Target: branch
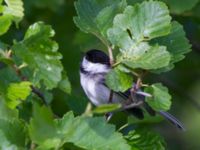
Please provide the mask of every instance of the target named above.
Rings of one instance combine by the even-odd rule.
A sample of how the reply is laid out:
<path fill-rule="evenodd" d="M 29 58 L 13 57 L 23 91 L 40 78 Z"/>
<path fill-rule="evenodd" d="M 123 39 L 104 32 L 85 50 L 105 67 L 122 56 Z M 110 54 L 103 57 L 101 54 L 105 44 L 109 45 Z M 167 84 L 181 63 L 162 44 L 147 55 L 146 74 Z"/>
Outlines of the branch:
<path fill-rule="evenodd" d="M 105 117 L 107 122 L 112 118 L 113 114 L 114 113 L 118 112 L 125 111 L 132 108 L 139 107 L 142 105 L 143 105 L 144 101 L 141 100 L 141 101 L 134 102 L 130 104 L 125 104 L 120 107 L 120 108 L 115 110 L 108 113 L 105 113 Z"/>
<path fill-rule="evenodd" d="M 39 98 L 40 96 L 40 98 L 45 105 L 47 105 L 45 98 L 42 92 L 38 90 L 38 89 L 31 85 L 32 92 L 35 93 Z"/>
<path fill-rule="evenodd" d="M 47 104 L 43 93 L 39 91 L 40 90 L 35 87 L 31 85 L 32 92 L 36 94 L 42 101 L 46 106 Z M 12 66 L 12 67 L 16 73 L 19 78 L 23 81 L 27 81 L 28 80 L 24 75 L 23 77 L 21 71 L 15 64 L 13 65 Z M 13 56 L 12 55 L 12 54 L 10 51 L 9 57 Z"/>
<path fill-rule="evenodd" d="M 109 57 L 110 65 L 113 66 L 114 62 L 114 57 L 113 56 L 112 49 L 109 45 L 108 49 Z M 108 102 L 111 103 L 112 103 L 113 95 L 113 90 L 110 90 L 110 94 Z"/>
<path fill-rule="evenodd" d="M 112 48 L 110 47 L 108 47 L 108 51 L 109 55 L 110 64 L 112 67 L 115 61 L 114 60 L 113 51 L 112 53 Z"/>
<path fill-rule="evenodd" d="M 139 88 L 140 89 L 142 81 L 140 77 L 138 77 L 135 88 L 136 92 Z"/>
<path fill-rule="evenodd" d="M 143 103 L 143 101 L 136 101 L 138 102 L 134 102 L 129 105 L 125 104 L 127 105 L 122 105 L 122 107 L 115 111 L 122 111 L 136 107 L 138 107 L 142 105 Z M 108 49 L 110 64 L 113 68 L 113 65 L 116 65 L 113 63 L 115 63 L 113 55 L 112 49 L 109 45 Z M 142 82 L 140 77 L 139 76 L 136 84 L 136 87 L 134 87 L 134 91 L 140 88 Z M 113 90 L 110 90 L 109 103 L 112 103 L 113 94 Z"/>
<path fill-rule="evenodd" d="M 141 101 L 133 102 L 128 104 L 124 104 L 118 109 L 114 110 L 108 113 L 113 113 L 118 112 L 125 111 L 132 108 L 139 107 L 142 105 L 143 105 L 144 101 L 140 100 Z"/>
<path fill-rule="evenodd" d="M 139 101 L 135 103 L 129 104 L 131 105 L 126 105 L 122 106 L 122 108 L 120 109 L 125 110 L 137 107 L 141 106 L 144 102 L 140 100 L 141 101 Z"/>

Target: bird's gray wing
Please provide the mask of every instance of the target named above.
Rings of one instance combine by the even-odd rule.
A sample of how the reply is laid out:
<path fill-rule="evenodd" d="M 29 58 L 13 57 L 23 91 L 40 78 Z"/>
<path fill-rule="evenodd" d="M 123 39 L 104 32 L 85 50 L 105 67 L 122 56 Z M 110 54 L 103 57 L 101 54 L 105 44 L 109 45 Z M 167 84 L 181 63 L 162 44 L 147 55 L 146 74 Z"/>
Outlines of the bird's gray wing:
<path fill-rule="evenodd" d="M 134 108 L 127 109 L 126 112 L 127 112 L 134 115 L 135 117 L 139 119 L 143 119 L 144 117 L 143 110 L 142 109 L 138 107 L 134 107 Z M 130 95 L 130 89 L 125 92 L 114 92 L 115 94 L 119 96 L 125 100 L 128 100 Z M 108 88 L 108 86 L 104 83 L 102 84 Z"/>

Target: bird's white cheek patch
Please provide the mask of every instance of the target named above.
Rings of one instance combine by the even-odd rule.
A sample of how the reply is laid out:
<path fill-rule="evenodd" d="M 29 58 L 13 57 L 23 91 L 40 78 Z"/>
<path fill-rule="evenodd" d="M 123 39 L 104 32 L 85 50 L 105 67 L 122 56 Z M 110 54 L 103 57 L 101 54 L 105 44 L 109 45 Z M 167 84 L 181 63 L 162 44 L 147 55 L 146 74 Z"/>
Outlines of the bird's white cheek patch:
<path fill-rule="evenodd" d="M 106 65 L 98 63 L 94 63 L 90 62 L 84 58 L 82 64 L 82 65 L 85 70 L 86 71 L 92 73 L 96 73 L 109 72 L 110 68 L 109 69 Z"/>

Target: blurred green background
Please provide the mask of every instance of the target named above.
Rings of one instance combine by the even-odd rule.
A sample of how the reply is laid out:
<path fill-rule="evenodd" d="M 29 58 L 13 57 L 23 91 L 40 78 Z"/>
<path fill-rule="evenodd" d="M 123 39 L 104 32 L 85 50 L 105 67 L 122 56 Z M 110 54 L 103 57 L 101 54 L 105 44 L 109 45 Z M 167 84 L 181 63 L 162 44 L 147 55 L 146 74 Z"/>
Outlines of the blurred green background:
<path fill-rule="evenodd" d="M 157 82 L 161 81 L 168 87 L 170 92 L 173 96 L 173 104 L 170 112 L 178 118 L 185 124 L 187 131 L 183 132 L 178 131 L 174 128 L 164 121 L 161 123 L 155 125 L 155 129 L 163 135 L 167 142 L 169 150 L 200 150 L 200 72 L 200 0 L 162 0 L 167 3 L 170 9 L 172 17 L 183 25 L 192 46 L 192 52 L 188 54 L 184 60 L 177 64 L 174 70 L 160 75 L 149 75 L 146 79 L 146 83 Z M 88 101 L 80 86 L 79 79 L 79 65 L 84 51 L 94 48 L 104 49 L 100 42 L 93 36 L 88 34 L 83 33 L 77 28 L 73 22 L 73 18 L 76 14 L 74 7 L 74 0 L 24 0 L 25 16 L 18 29 L 13 25 L 9 32 L 2 37 L 2 40 L 10 44 L 14 42 L 9 39 L 14 39 L 21 40 L 28 26 L 37 21 L 41 21 L 51 25 L 56 32 L 55 40 L 59 43 L 59 51 L 64 55 L 62 60 L 72 85 L 72 95 L 67 95 L 59 91 L 54 91 L 55 95 L 52 104 L 52 108 L 57 115 L 61 116 L 69 110 L 73 110 L 77 114 L 84 112 Z M 140 2 L 143 0 L 129 0 L 129 3 Z M 121 124 L 120 120 L 115 124 Z"/>

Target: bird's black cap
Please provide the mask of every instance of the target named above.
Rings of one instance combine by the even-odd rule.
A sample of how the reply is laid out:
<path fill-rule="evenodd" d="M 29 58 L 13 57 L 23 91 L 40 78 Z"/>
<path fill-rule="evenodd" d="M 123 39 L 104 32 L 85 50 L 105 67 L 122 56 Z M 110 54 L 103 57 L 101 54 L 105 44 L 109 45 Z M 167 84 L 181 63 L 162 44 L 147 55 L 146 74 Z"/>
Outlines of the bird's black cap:
<path fill-rule="evenodd" d="M 110 61 L 108 55 L 100 50 L 99 50 L 94 49 L 90 50 L 86 53 L 85 58 L 89 61 L 93 63 L 99 63 L 103 64 L 110 65 Z"/>

